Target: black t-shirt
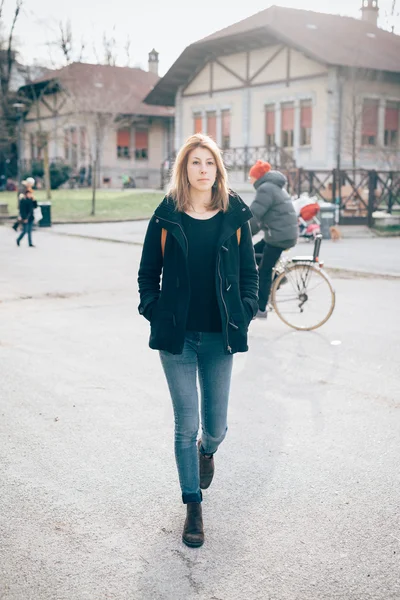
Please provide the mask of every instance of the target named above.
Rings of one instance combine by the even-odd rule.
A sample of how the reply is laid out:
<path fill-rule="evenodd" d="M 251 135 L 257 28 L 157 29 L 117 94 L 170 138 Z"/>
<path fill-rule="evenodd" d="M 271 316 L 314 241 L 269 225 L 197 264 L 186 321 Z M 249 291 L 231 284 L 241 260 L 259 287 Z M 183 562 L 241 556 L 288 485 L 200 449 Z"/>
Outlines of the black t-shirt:
<path fill-rule="evenodd" d="M 221 227 L 223 212 L 218 212 L 214 217 L 204 220 L 196 219 L 182 212 L 182 223 L 188 242 L 188 258 L 190 285 L 190 301 L 186 327 L 186 331 L 211 332 L 222 332 L 222 325 L 216 290 L 216 275 L 217 243 Z"/>

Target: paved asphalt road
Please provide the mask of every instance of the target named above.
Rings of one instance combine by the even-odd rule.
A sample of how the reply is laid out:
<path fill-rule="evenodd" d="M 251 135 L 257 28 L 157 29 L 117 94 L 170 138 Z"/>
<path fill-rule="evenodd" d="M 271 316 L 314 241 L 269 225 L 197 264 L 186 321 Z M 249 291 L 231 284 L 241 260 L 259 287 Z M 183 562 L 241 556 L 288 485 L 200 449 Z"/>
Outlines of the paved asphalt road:
<path fill-rule="evenodd" d="M 136 276 L 141 247 L 36 232 L 37 249 L 17 248 L 11 230 L 0 227 L 0 599 L 7 600 L 398 600 L 400 596 L 399 560 L 400 552 L 399 492 L 400 426 L 399 373 L 400 333 L 400 280 L 334 278 L 338 305 L 330 321 L 317 332 L 303 333 L 290 330 L 273 314 L 268 321 L 251 323 L 249 353 L 236 356 L 227 437 L 216 456 L 216 475 L 212 487 L 204 494 L 205 544 L 199 551 L 184 547 L 180 540 L 184 516 L 174 461 L 172 409 L 156 352 L 147 349 L 148 325 L 137 313 Z"/>
<path fill-rule="evenodd" d="M 382 274 L 400 277 L 400 237 L 372 237 L 370 231 L 366 228 L 341 227 L 344 238 L 336 243 L 330 240 L 323 240 L 321 255 L 327 267 L 351 270 L 364 273 L 371 273 Z M 56 225 L 52 227 L 52 233 L 62 234 L 117 241 L 132 244 L 142 244 L 147 226 L 147 221 L 129 221 L 131 222 Z M 312 243 L 300 238 L 298 245 L 290 253 L 302 255 L 312 254 Z"/>

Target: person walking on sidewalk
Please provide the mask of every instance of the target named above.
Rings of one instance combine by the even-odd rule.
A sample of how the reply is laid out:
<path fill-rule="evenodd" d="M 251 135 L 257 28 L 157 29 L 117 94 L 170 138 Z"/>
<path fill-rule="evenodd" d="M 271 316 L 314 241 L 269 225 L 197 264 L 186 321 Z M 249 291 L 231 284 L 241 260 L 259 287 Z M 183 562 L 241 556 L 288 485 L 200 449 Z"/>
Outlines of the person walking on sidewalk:
<path fill-rule="evenodd" d="M 24 195 L 20 198 L 19 209 L 20 219 L 23 225 L 23 229 L 21 233 L 18 237 L 16 242 L 19 247 L 21 241 L 26 234 L 28 235 L 28 241 L 29 247 L 34 247 L 32 240 L 32 229 L 34 221 L 34 210 L 37 206 L 37 202 L 34 198 L 32 189 L 31 187 L 27 187 Z"/>
<path fill-rule="evenodd" d="M 229 190 L 226 172 L 220 150 L 212 139 L 200 133 L 189 137 L 178 153 L 173 169 L 170 189 L 150 220 L 144 243 L 138 276 L 140 300 L 139 311 L 151 324 L 149 347 L 158 350 L 172 400 L 175 420 L 175 455 L 183 502 L 187 507 L 182 539 L 189 547 L 200 547 L 204 541 L 202 510 L 202 489 L 208 489 L 214 474 L 214 455 L 227 433 L 227 413 L 232 369 L 233 353 L 248 351 L 247 334 L 248 327 L 258 308 L 258 277 L 249 223 L 251 212 L 239 196 Z M 201 438 L 197 441 L 200 421 L 196 377 L 200 382 L 201 402 Z"/>
<path fill-rule="evenodd" d="M 250 207 L 253 216 L 250 222 L 252 236 L 263 230 L 265 238 L 255 245 L 255 252 L 262 255 L 259 267 L 259 309 L 256 318 L 267 318 L 267 308 L 271 286 L 273 268 L 284 250 L 295 246 L 297 242 L 298 232 L 297 216 L 291 199 L 284 187 L 287 182 L 286 177 L 278 171 L 272 171 L 269 163 L 258 160 L 249 171 L 249 178 L 256 190 L 256 196 Z"/>

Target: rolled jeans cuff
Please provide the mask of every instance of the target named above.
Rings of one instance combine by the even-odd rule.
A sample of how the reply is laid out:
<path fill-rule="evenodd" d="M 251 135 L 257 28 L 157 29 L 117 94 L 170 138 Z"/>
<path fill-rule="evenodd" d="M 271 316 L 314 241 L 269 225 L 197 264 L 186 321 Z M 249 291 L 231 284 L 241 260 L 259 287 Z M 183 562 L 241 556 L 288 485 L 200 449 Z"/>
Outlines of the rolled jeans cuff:
<path fill-rule="evenodd" d="M 197 503 L 201 503 L 202 501 L 202 493 L 200 489 L 198 493 L 182 494 L 182 500 L 184 504 L 193 503 L 193 502 Z"/>

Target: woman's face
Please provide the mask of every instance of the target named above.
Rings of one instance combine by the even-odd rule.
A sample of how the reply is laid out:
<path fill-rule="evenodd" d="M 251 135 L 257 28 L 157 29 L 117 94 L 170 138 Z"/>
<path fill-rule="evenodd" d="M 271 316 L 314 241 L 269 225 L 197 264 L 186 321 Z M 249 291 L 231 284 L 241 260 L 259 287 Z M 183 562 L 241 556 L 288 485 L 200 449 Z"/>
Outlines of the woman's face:
<path fill-rule="evenodd" d="M 213 155 L 210 150 L 202 147 L 198 147 L 191 151 L 188 157 L 187 170 L 188 179 L 191 187 L 199 191 L 210 191 L 216 179 L 217 173 L 217 166 Z"/>

